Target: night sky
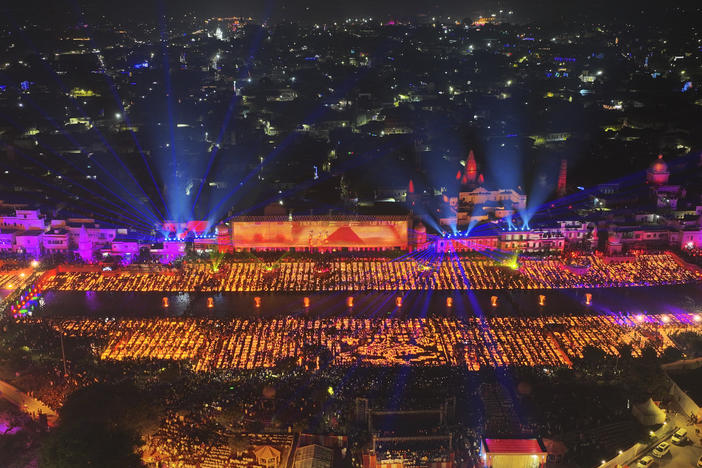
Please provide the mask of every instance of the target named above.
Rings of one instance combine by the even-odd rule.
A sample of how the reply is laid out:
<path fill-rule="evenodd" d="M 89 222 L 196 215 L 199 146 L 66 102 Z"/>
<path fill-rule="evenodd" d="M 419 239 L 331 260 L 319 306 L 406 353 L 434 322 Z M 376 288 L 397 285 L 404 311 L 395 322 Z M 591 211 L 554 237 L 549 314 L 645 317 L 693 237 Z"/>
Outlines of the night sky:
<path fill-rule="evenodd" d="M 568 0 L 437 0 L 430 2 L 419 0 L 356 0 L 350 1 L 306 0 L 123 0 L 118 2 L 107 0 L 31 0 L 19 2 L 3 2 L 0 10 L 11 13 L 11 17 L 53 21 L 71 20 L 77 7 L 91 17 L 108 16 L 113 20 L 125 15 L 143 15 L 145 19 L 163 12 L 174 15 L 188 13 L 198 16 L 251 16 L 260 21 L 267 19 L 271 22 L 286 20 L 301 22 L 328 22 L 350 17 L 372 16 L 384 19 L 414 19 L 418 16 L 451 16 L 457 19 L 472 18 L 502 9 L 514 9 L 517 14 L 515 20 L 521 22 L 537 21 L 544 22 L 585 17 L 605 19 L 612 16 L 638 18 L 644 17 L 653 22 L 657 21 L 660 10 L 682 5 L 695 5 L 695 0 L 683 0 L 672 3 L 649 0 L 617 0 L 613 2 L 605 0 L 578 1 Z"/>

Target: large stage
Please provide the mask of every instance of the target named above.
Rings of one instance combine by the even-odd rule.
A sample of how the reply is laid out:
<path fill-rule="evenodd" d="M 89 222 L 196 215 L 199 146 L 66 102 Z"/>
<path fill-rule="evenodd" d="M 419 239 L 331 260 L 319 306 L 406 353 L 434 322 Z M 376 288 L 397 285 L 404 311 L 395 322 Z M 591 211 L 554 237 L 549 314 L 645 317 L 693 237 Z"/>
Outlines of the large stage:
<path fill-rule="evenodd" d="M 305 217 L 247 217 L 233 218 L 230 224 L 233 248 L 237 250 L 284 250 L 307 251 L 336 251 L 341 250 L 358 251 L 389 250 L 396 249 L 405 251 L 408 247 L 408 219 L 404 217 L 332 217 L 309 216 Z"/>

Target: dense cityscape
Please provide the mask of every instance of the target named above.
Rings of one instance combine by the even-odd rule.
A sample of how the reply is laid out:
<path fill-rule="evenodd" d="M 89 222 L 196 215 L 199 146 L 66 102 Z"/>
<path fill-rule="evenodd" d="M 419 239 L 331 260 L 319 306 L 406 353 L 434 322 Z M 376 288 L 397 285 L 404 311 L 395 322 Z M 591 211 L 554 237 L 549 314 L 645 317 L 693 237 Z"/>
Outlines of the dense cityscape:
<path fill-rule="evenodd" d="M 552 0 L 418 3 L 229 2 L 129 1 L 123 3 L 32 0 L 0 9 L 0 467 L 317 468 L 537 468 L 702 467 L 702 6 L 692 2 L 570 5 Z"/>

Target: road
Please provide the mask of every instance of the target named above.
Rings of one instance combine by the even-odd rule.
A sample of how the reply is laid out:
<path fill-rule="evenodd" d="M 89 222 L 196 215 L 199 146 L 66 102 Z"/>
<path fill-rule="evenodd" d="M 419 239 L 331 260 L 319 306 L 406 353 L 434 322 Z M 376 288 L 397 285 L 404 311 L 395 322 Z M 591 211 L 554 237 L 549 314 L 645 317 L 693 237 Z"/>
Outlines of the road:
<path fill-rule="evenodd" d="M 700 447 L 699 440 L 696 446 L 689 442 L 686 444 L 681 446 L 671 445 L 670 453 L 658 460 L 658 464 L 653 466 L 664 468 L 686 468 L 695 467 L 698 459 L 702 454 L 702 447 Z"/>
<path fill-rule="evenodd" d="M 652 468 L 691 468 L 696 466 L 697 461 L 702 454 L 702 443 L 699 436 L 695 434 L 695 426 L 683 423 L 677 425 L 688 430 L 688 441 L 683 445 L 679 446 L 675 445 L 670 442 L 670 438 L 665 440 L 671 443 L 671 449 L 670 452 L 660 459 L 654 458 L 656 461 Z M 648 455 L 653 455 L 649 452 L 641 454 L 641 457 Z M 636 466 L 637 459 L 631 464 L 632 468 Z M 697 425 L 698 429 L 701 425 Z"/>
<path fill-rule="evenodd" d="M 22 392 L 13 386 L 5 382 L 0 380 L 0 397 L 1 397 L 20 408 L 24 412 L 30 415 L 37 420 L 39 413 L 46 414 L 49 426 L 55 426 L 58 416 L 56 412 L 40 401 Z"/>

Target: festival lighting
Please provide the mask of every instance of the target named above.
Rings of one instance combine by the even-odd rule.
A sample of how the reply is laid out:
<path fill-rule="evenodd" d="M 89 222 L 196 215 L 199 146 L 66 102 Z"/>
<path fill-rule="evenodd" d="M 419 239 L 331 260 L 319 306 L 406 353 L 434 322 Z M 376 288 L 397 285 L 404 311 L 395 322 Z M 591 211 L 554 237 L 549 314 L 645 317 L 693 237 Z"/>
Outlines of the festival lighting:
<path fill-rule="evenodd" d="M 162 300 L 162 306 L 165 308 L 169 307 L 169 301 L 167 297 L 163 297 Z"/>
<path fill-rule="evenodd" d="M 447 297 L 446 300 L 446 307 L 451 308 L 453 307 L 453 298 L 451 297 Z"/>
<path fill-rule="evenodd" d="M 493 307 L 497 307 L 498 303 L 498 297 L 496 296 L 491 296 L 491 306 Z"/>
<path fill-rule="evenodd" d="M 392 261 L 380 260 L 354 260 L 342 259 L 331 261 L 324 269 L 334 273 L 333 277 L 318 278 L 323 282 L 317 285 L 318 271 L 314 263 L 289 261 L 279 262 L 269 273 L 262 262 L 234 262 L 222 264 L 216 274 L 209 263 L 185 265 L 181 274 L 167 275 L 153 273 L 134 275 L 124 272 L 119 276 L 105 276 L 99 272 L 87 273 L 64 273 L 61 278 L 49 275 L 44 278 L 46 288 L 71 291 L 179 291 L 192 292 L 200 290 L 211 291 L 248 292 L 266 291 L 271 292 L 350 291 L 473 290 L 520 289 L 541 290 L 570 288 L 625 287 L 695 283 L 700 279 L 695 273 L 677 264 L 673 258 L 665 254 L 640 255 L 635 263 L 606 263 L 594 256 L 586 257 L 590 265 L 585 273 L 576 275 L 569 271 L 562 260 L 521 258 L 518 270 L 505 275 L 505 262 L 499 256 L 482 260 L 463 259 L 451 254 L 450 259 L 440 259 L 447 254 L 431 249 L 423 249 Z M 120 280 L 126 276 L 133 276 L 130 282 Z"/>
<path fill-rule="evenodd" d="M 591 306 L 592 294 L 590 293 L 586 293 L 585 295 L 586 299 L 585 304 L 589 306 L 590 304 Z"/>
<path fill-rule="evenodd" d="M 104 206 L 104 204 L 99 204 L 86 200 L 87 203 L 98 209 L 108 211 L 113 214 L 130 219 L 133 222 L 145 226 L 151 227 L 152 226 L 141 217 L 145 216 L 148 220 L 148 215 L 131 204 L 108 187 L 103 183 L 97 182 L 103 189 L 116 197 L 124 203 L 118 204 L 109 198 L 90 189 L 76 180 L 68 176 L 60 175 L 59 178 L 63 178 L 94 196 L 99 198 L 106 203 L 120 210 L 119 212 Z M 55 156 L 80 173 L 89 178 L 90 174 L 83 170 L 73 162 L 46 145 L 38 147 Z M 15 147 L 15 153 L 37 165 L 53 172 L 53 169 L 48 166 L 37 159 L 33 158 L 28 154 Z M 35 180 L 42 185 L 47 186 L 71 196 L 76 194 L 65 191 L 57 185 L 44 182 L 40 180 Z"/>
<path fill-rule="evenodd" d="M 354 304 L 354 300 L 353 296 L 349 296 L 348 298 L 347 296 L 346 303 L 347 307 L 352 308 Z"/>
<path fill-rule="evenodd" d="M 538 302 L 539 306 L 545 306 L 545 299 L 546 299 L 544 295 L 539 295 L 538 298 Z"/>
<path fill-rule="evenodd" d="M 121 173 L 127 174 L 136 185 L 136 186 L 151 204 L 151 208 L 158 212 L 158 211 L 144 191 L 132 173 L 112 147 L 104 136 L 97 127 L 94 126 L 89 129 L 94 132 L 111 155 L 121 166 L 123 170 Z M 32 99 L 30 95 L 25 96 L 35 109 L 42 113 L 47 120 L 69 141 L 83 152 L 89 153 L 88 149 L 86 148 L 69 133 L 65 132 L 60 125 L 37 104 Z M 126 203 L 130 205 L 132 209 L 149 218 L 156 220 L 154 213 L 146 206 L 134 194 L 127 190 L 126 193 L 131 196 L 136 206 L 130 203 L 113 191 L 101 184 L 105 189 Z M 115 177 L 115 171 L 112 171 L 103 166 L 96 157 L 90 160 L 94 166 L 99 168 L 104 172 L 106 176 L 114 181 L 120 189 L 125 190 L 125 186 L 124 182 Z M 43 62 L 44 66 L 55 78 L 59 86 L 65 94 L 70 96 L 70 93 L 65 84 L 57 72 L 51 67 L 47 63 Z M 83 117 L 87 117 L 88 114 L 77 99 L 73 98 L 69 101 L 73 106 Z M 72 163 L 61 156 L 57 155 L 63 160 L 87 176 L 89 175 Z M 145 212 L 139 210 L 136 205 L 144 205 Z"/>
<path fill-rule="evenodd" d="M 402 306 L 402 298 L 401 296 L 397 296 L 395 299 L 395 304 L 397 308 L 401 308 Z"/>
<path fill-rule="evenodd" d="M 212 327 L 212 319 L 188 318 L 176 321 L 170 318 L 129 319 L 114 321 L 84 319 L 55 322 L 56 326 L 75 336 L 106 336 L 107 344 L 99 358 L 111 360 L 152 359 L 192 360 L 196 372 L 218 369 L 245 369 L 271 367 L 282 358 L 292 358 L 302 366 L 302 358 L 315 359 L 315 354 L 306 354 L 305 348 L 321 346 L 331 351 L 332 365 L 348 365 L 359 362 L 355 351 L 337 347 L 339 343 L 350 339 L 366 343 L 361 361 L 372 366 L 414 365 L 464 365 L 475 372 L 483 366 L 506 366 L 515 365 L 532 367 L 559 366 L 572 367 L 574 359 L 581 358 L 584 349 L 591 345 L 610 355 L 616 355 L 615 346 L 631 333 L 632 325 L 642 330 L 641 340 L 632 342 L 633 354 L 638 356 L 645 347 L 652 346 L 659 354 L 666 344 L 658 341 L 649 332 L 663 328 L 665 333 L 689 330 L 697 334 L 702 332 L 699 323 L 692 325 L 691 314 L 670 315 L 666 324 L 660 315 L 651 316 L 651 322 L 636 323 L 633 316 L 620 313 L 614 321 L 610 315 L 584 315 L 569 316 L 513 317 L 469 317 L 458 319 L 447 317 L 428 317 L 422 321 L 381 317 L 367 319 L 343 317 L 314 318 L 290 317 L 285 321 L 270 320 L 261 328 L 261 322 L 242 319 L 217 321 L 216 333 Z M 420 337 L 434 349 L 418 359 L 411 356 L 419 350 L 406 337 Z M 468 353 L 461 357 L 452 352 L 458 343 L 463 344 Z M 555 336 L 549 331 L 548 324 L 563 325 L 563 331 Z M 241 347 L 234 344 L 248 341 L 252 346 Z"/>
<path fill-rule="evenodd" d="M 305 308 L 309 308 L 310 306 L 310 298 L 306 296 L 306 297 L 303 298 L 303 305 Z"/>
<path fill-rule="evenodd" d="M 254 304 L 256 308 L 260 308 L 261 304 L 261 297 L 256 296 L 255 298 L 254 296 Z"/>
<path fill-rule="evenodd" d="M 214 306 L 213 298 L 212 297 L 208 297 L 207 300 L 207 307 L 209 308 L 213 308 Z"/>

